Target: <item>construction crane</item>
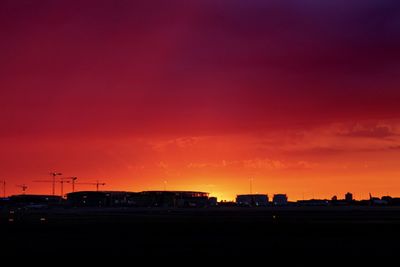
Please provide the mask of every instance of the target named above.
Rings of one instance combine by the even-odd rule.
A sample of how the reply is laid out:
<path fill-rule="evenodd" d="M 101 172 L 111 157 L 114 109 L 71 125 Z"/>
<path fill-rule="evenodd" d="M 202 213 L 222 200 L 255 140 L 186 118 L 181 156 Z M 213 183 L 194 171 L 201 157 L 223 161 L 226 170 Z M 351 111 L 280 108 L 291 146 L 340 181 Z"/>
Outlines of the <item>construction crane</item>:
<path fill-rule="evenodd" d="M 62 175 L 62 173 L 56 172 L 51 172 L 50 175 L 52 175 L 52 193 L 53 197 L 55 194 L 55 190 L 56 176 L 58 176 Z"/>
<path fill-rule="evenodd" d="M 2 181 L 0 181 L 1 185 L 2 183 L 3 191 L 3 197 L 6 198 L 6 181 L 4 180 Z"/>
<path fill-rule="evenodd" d="M 75 192 L 75 183 L 78 178 L 76 177 L 64 177 L 60 179 L 65 180 L 70 180 L 70 181 L 72 185 L 72 192 Z"/>
<path fill-rule="evenodd" d="M 95 185 L 96 187 L 96 191 L 99 191 L 99 186 L 103 186 L 106 184 L 102 182 L 99 182 L 98 180 L 94 183 L 77 183 L 75 184 L 84 185 Z"/>
<path fill-rule="evenodd" d="M 21 184 L 23 185 L 17 185 L 18 188 L 19 186 L 22 190 L 22 193 L 24 196 L 28 187 L 26 184 Z"/>
<path fill-rule="evenodd" d="M 49 180 L 36 180 L 32 182 L 45 183 L 60 183 L 61 187 L 61 197 L 65 196 L 64 195 L 64 183 L 70 183 L 70 181 L 62 180 L 57 181 Z M 54 193 L 53 195 L 55 195 Z"/>

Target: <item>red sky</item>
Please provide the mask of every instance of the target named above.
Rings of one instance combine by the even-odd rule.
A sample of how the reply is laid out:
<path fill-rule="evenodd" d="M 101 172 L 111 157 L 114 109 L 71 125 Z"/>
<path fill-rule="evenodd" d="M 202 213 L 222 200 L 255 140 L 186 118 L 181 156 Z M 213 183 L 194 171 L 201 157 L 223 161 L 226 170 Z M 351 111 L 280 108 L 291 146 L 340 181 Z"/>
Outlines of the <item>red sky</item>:
<path fill-rule="evenodd" d="M 6 179 L 9 194 L 21 192 L 15 185 L 27 183 L 29 193 L 51 193 L 51 185 L 31 182 L 38 179 L 50 179 L 49 171 L 62 171 L 67 176 L 78 176 L 81 182 L 101 180 L 107 183 L 105 190 L 134 190 L 163 189 L 166 180 L 167 189 L 207 191 L 221 199 L 233 199 L 236 194 L 249 192 L 249 179 L 253 179 L 253 193 L 287 193 L 290 199 L 339 196 L 351 190 L 357 198 L 366 198 L 369 192 L 375 195 L 400 195 L 400 4 L 396 1 L 369 0 L 307 1 L 216 0 L 68 1 L 14 1 L 0 2 L 0 179 Z M 81 184 L 77 189 L 95 189 Z"/>

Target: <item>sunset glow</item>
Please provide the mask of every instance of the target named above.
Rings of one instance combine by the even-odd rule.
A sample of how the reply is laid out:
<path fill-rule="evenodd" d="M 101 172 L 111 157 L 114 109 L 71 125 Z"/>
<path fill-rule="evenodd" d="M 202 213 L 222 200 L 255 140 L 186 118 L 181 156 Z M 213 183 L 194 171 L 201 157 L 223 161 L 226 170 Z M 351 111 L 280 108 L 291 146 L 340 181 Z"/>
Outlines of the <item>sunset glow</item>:
<path fill-rule="evenodd" d="M 135 1 L 1 1 L 0 6 L 0 180 L 6 179 L 8 195 L 20 193 L 19 184 L 27 184 L 29 193 L 51 193 L 51 184 L 32 182 L 36 180 L 50 180 L 50 171 L 60 171 L 66 176 L 77 176 L 80 182 L 104 181 L 106 190 L 195 190 L 207 192 L 221 200 L 233 200 L 236 194 L 249 193 L 252 178 L 252 191 L 266 194 L 287 193 L 290 199 L 343 197 L 346 192 L 353 192 L 356 199 L 367 198 L 368 194 L 400 196 L 400 4 L 388 1 L 285 1 L 234 0 L 172 1 L 144 0 Z M 77 184 L 77 190 L 95 190 L 94 186 Z M 71 186 L 67 183 L 64 190 L 69 193 Z"/>

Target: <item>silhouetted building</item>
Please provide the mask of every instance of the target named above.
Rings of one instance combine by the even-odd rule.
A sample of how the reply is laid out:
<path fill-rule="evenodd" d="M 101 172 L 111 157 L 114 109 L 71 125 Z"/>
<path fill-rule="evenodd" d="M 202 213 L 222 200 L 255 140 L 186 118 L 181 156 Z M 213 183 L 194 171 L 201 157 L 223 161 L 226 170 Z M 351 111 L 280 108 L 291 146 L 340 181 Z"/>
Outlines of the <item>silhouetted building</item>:
<path fill-rule="evenodd" d="M 284 206 L 288 204 L 288 198 L 286 194 L 275 194 L 273 198 L 273 204 L 276 206 Z"/>
<path fill-rule="evenodd" d="M 63 201 L 63 200 L 60 196 L 46 195 L 29 195 L 23 194 L 25 195 L 14 195 L 9 198 L 9 204 L 12 206 L 21 206 L 27 208 L 42 208 L 50 206 L 60 205 Z"/>
<path fill-rule="evenodd" d="M 388 205 L 395 206 L 400 206 L 400 198 L 395 198 L 388 196 L 383 196 L 381 199 L 387 203 Z"/>
<path fill-rule="evenodd" d="M 390 205 L 392 204 L 393 200 L 393 198 L 389 196 L 383 196 L 381 199 L 385 201 Z"/>
<path fill-rule="evenodd" d="M 78 206 L 85 207 L 83 206 L 97 207 L 101 207 L 124 206 L 129 206 L 129 199 L 131 195 L 136 193 L 121 191 L 81 191 L 79 192 L 75 192 L 67 194 L 67 200 L 70 205 L 74 206 Z"/>
<path fill-rule="evenodd" d="M 204 192 L 182 191 L 145 191 L 136 193 L 132 192 L 118 191 L 81 191 L 67 194 L 68 203 L 73 206 L 109 207 L 121 206 L 144 207 L 204 207 L 210 205 L 208 195 L 210 194 Z M 216 203 L 216 199 L 212 200 Z"/>
<path fill-rule="evenodd" d="M 301 200 L 297 201 L 297 204 L 300 206 L 327 206 L 329 205 L 329 201 L 325 199 L 321 200 L 322 199 L 312 199 L 310 200 Z"/>
<path fill-rule="evenodd" d="M 388 203 L 388 202 L 384 200 L 377 197 L 373 197 L 371 194 L 371 193 L 369 194 L 370 198 L 370 205 L 387 205 Z"/>
<path fill-rule="evenodd" d="M 209 205 L 209 193 L 204 192 L 188 191 L 145 191 L 141 192 L 134 196 L 134 200 L 137 206 L 148 207 L 204 207 Z"/>
<path fill-rule="evenodd" d="M 208 204 L 210 207 L 214 207 L 218 205 L 218 201 L 216 197 L 210 197 L 208 200 Z"/>
<path fill-rule="evenodd" d="M 10 199 L 8 198 L 0 198 L 0 207 L 2 207 L 6 206 L 10 203 Z"/>
<path fill-rule="evenodd" d="M 267 206 L 269 202 L 269 200 L 268 195 L 262 194 L 246 194 L 242 195 L 237 195 L 236 200 L 237 205 L 239 206 L 254 207 L 263 206 Z"/>
<path fill-rule="evenodd" d="M 220 207 L 235 207 L 237 206 L 236 202 L 233 201 L 229 201 L 223 200 L 219 202 L 218 205 Z"/>
<path fill-rule="evenodd" d="M 353 200 L 353 194 L 349 192 L 345 194 L 345 201 L 349 203 L 353 202 L 354 198 Z"/>

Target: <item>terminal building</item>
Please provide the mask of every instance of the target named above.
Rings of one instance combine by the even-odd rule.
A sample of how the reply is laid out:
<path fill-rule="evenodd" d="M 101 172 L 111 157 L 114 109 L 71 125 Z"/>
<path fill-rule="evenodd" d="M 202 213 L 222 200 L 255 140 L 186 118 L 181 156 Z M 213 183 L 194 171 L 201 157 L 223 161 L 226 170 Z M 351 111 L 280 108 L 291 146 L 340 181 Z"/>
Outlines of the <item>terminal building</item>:
<path fill-rule="evenodd" d="M 81 191 L 79 192 L 75 192 L 67 194 L 67 200 L 68 204 L 73 206 L 80 207 L 103 207 L 124 206 L 129 206 L 129 199 L 133 193 L 129 192 L 121 191 Z"/>
<path fill-rule="evenodd" d="M 149 207 L 205 207 L 209 205 L 209 193 L 204 192 L 190 191 L 143 191 L 133 196 L 134 202 L 136 201 L 136 206 Z"/>
<path fill-rule="evenodd" d="M 255 207 L 264 206 L 262 207 L 268 206 L 269 200 L 268 195 L 262 194 L 244 194 L 242 195 L 237 195 L 236 199 L 236 203 L 238 206 L 247 207 Z"/>
<path fill-rule="evenodd" d="M 137 192 L 113 191 L 81 191 L 67 194 L 67 200 L 70 205 L 81 207 L 87 206 L 92 207 L 113 207 L 120 206 L 143 207 L 205 207 L 210 205 L 209 197 L 209 193 L 204 192 L 184 191 L 146 191 L 135 193 Z M 211 202 L 215 202 L 212 199 Z"/>
<path fill-rule="evenodd" d="M 59 205 L 63 203 L 63 198 L 59 196 L 47 195 L 31 195 L 24 194 L 20 195 L 14 195 L 9 198 L 7 202 L 11 206 L 21 206 L 31 208 L 37 208 L 42 207 L 55 206 Z"/>

